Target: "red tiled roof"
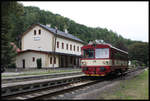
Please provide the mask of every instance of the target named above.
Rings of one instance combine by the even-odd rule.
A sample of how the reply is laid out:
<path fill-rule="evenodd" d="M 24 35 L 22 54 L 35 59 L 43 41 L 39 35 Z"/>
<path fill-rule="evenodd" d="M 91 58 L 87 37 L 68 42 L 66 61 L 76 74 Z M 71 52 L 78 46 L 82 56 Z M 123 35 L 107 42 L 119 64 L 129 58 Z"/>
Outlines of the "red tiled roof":
<path fill-rule="evenodd" d="M 13 48 L 17 53 L 21 51 L 16 45 L 14 42 L 9 43 L 13 46 Z"/>

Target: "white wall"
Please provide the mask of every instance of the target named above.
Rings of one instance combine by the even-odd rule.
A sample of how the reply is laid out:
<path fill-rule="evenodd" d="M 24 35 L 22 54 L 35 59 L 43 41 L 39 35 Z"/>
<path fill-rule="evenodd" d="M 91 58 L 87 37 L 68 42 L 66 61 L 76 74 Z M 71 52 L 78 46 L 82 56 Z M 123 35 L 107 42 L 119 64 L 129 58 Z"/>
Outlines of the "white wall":
<path fill-rule="evenodd" d="M 54 46 L 54 35 L 50 32 L 43 28 L 39 26 L 36 26 L 30 30 L 22 37 L 22 50 L 24 51 L 29 49 L 34 50 L 48 51 L 52 51 L 54 49 L 53 44 Z M 25 59 L 26 67 L 37 67 L 36 60 L 38 58 L 42 58 L 42 67 L 53 67 L 52 63 L 51 65 L 50 62 L 50 57 L 51 57 L 55 58 L 50 54 L 41 53 L 33 52 L 24 52 L 26 53 L 22 53 L 16 57 L 16 63 L 17 67 L 23 67 L 22 60 Z M 60 37 L 57 37 L 56 40 L 56 52 L 72 54 L 77 55 L 81 55 L 81 47 L 84 45 L 80 43 L 76 41 L 75 41 Z M 59 55 L 56 55 L 56 64 L 54 64 L 54 67 L 59 67 Z M 57 48 L 57 41 L 59 41 L 59 48 Z M 35 62 L 32 61 L 32 57 L 35 57 Z M 64 49 L 62 49 L 62 41 L 64 44 Z M 41 35 L 39 35 L 39 29 L 41 29 Z M 68 42 L 68 50 L 66 49 L 66 45 Z M 70 50 L 70 43 L 72 46 L 72 50 Z M 34 35 L 34 30 L 36 30 L 36 35 Z M 35 40 L 35 38 L 39 37 L 39 40 Z M 79 51 L 77 51 L 77 47 L 79 46 Z M 75 52 L 74 49 L 74 44 L 75 46 Z"/>
<path fill-rule="evenodd" d="M 65 53 L 79 55 L 81 55 L 81 47 L 84 45 L 78 42 L 67 39 L 62 38 L 58 37 L 57 36 L 56 43 L 56 52 Z M 57 40 L 59 43 L 59 48 L 57 48 Z M 64 49 L 62 49 L 62 41 L 64 44 Z M 72 46 L 72 52 L 70 49 L 70 43 Z M 66 44 L 68 44 L 68 51 L 66 48 Z M 79 46 L 79 53 L 77 50 L 77 46 Z M 75 46 L 75 52 L 74 49 L 74 44 Z"/>
<path fill-rule="evenodd" d="M 56 64 L 54 64 L 54 67 L 59 67 L 59 57 L 60 56 L 56 55 L 53 56 L 52 54 L 48 54 L 50 55 L 46 55 L 46 58 L 48 67 L 53 67 L 54 60 L 54 56 L 56 57 Z M 52 64 L 50 64 L 50 58 L 52 57 Z"/>
<path fill-rule="evenodd" d="M 22 60 L 25 59 L 25 67 L 28 68 L 33 68 L 33 67 L 37 68 L 37 65 L 36 60 L 39 58 L 43 59 L 42 60 L 42 66 L 43 68 L 47 67 L 45 68 L 49 67 L 53 67 L 52 63 L 51 65 L 50 62 L 50 57 L 52 57 L 54 59 L 52 55 L 50 54 L 41 53 L 37 52 L 24 52 L 26 53 L 22 53 L 16 56 L 16 66 L 20 68 L 23 68 L 23 65 Z M 56 64 L 54 64 L 54 67 L 59 67 L 59 58 L 57 54 L 56 57 Z M 35 59 L 34 63 L 33 61 L 33 56 Z"/>
<path fill-rule="evenodd" d="M 36 26 L 27 33 L 23 36 L 22 41 L 22 50 L 32 49 L 33 50 L 51 51 L 52 51 L 53 47 L 52 49 L 53 46 L 52 46 L 54 43 L 54 37 L 53 39 L 54 35 L 53 34 L 39 26 Z M 60 37 L 57 37 L 56 40 L 56 52 L 65 53 L 73 54 L 77 55 L 81 55 L 81 47 L 84 45 L 80 43 L 76 41 L 75 41 Z M 39 37 L 41 39 L 37 41 L 34 40 L 35 37 Z M 41 35 L 39 35 L 38 30 L 41 29 Z M 57 41 L 59 41 L 59 48 L 57 48 Z M 62 41 L 64 44 L 64 49 L 62 49 Z M 70 49 L 70 44 L 72 44 L 72 52 Z M 68 50 L 66 49 L 66 45 L 68 42 Z M 77 50 L 77 46 L 79 46 L 79 53 Z M 34 35 L 34 30 L 36 30 L 36 35 Z M 74 49 L 74 44 L 75 46 L 75 52 Z"/>
<path fill-rule="evenodd" d="M 32 49 L 33 50 L 39 50 L 41 49 L 43 51 L 52 51 L 52 40 L 53 34 L 52 34 L 46 30 L 39 26 L 36 26 L 27 33 L 23 36 L 22 41 L 22 50 Z M 36 41 L 33 39 L 38 37 L 41 39 L 37 41 Z M 39 29 L 41 29 L 41 35 L 39 35 Z M 36 30 L 36 35 L 34 35 L 34 30 Z"/>
<path fill-rule="evenodd" d="M 17 67 L 21 67 L 22 69 L 23 65 L 22 60 L 25 59 L 25 67 L 28 68 L 33 67 L 37 67 L 36 60 L 36 59 L 41 58 L 42 60 L 42 67 L 45 67 L 45 56 L 46 54 L 39 53 L 33 52 L 24 52 L 26 53 L 22 53 L 16 56 L 16 65 Z M 34 62 L 32 61 L 33 57 L 35 57 L 35 61 Z"/>

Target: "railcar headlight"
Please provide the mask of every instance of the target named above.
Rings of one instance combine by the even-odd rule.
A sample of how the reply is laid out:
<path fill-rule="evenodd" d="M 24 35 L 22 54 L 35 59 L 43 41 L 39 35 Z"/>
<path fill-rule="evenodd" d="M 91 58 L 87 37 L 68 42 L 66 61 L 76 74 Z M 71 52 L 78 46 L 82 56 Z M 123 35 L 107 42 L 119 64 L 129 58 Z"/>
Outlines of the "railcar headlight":
<path fill-rule="evenodd" d="M 82 65 L 86 65 L 86 62 L 81 62 Z"/>
<path fill-rule="evenodd" d="M 106 64 L 109 64 L 109 61 L 106 61 Z"/>
<path fill-rule="evenodd" d="M 109 64 L 109 61 L 103 61 L 104 64 Z"/>
<path fill-rule="evenodd" d="M 105 64 L 105 61 L 103 61 L 103 64 Z"/>

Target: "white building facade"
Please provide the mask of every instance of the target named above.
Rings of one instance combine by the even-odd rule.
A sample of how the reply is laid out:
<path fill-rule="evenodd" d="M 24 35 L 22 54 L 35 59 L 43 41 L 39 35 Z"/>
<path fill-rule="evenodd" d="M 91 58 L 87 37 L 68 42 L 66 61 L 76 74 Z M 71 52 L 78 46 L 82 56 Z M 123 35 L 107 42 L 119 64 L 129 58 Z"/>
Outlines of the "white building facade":
<path fill-rule="evenodd" d="M 40 24 L 34 24 L 25 32 L 22 34 L 21 41 L 21 52 L 19 52 L 16 58 L 16 66 L 19 68 L 35 68 L 37 67 L 37 63 L 36 61 L 37 59 L 41 59 L 42 61 L 42 68 L 59 67 L 71 67 L 75 66 L 78 67 L 80 63 L 79 59 L 81 58 L 81 48 L 84 44 L 84 42 L 78 38 L 68 33 L 63 32 L 59 30 Z"/>

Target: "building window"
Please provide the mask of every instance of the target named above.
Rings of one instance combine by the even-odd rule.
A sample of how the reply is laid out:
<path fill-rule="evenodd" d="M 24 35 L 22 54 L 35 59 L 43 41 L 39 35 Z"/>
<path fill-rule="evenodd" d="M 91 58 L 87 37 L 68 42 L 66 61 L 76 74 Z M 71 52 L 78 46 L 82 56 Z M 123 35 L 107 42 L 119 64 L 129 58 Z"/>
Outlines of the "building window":
<path fill-rule="evenodd" d="M 56 64 L 56 57 L 54 57 L 54 64 Z"/>
<path fill-rule="evenodd" d="M 64 49 L 64 43 L 62 43 L 62 49 Z"/>
<path fill-rule="evenodd" d="M 41 35 L 41 29 L 39 29 L 39 35 Z"/>
<path fill-rule="evenodd" d="M 95 50 L 95 58 L 109 58 L 109 48 L 98 48 L 96 49 Z"/>
<path fill-rule="evenodd" d="M 59 48 L 59 42 L 57 42 L 57 48 Z"/>
<path fill-rule="evenodd" d="M 34 30 L 34 35 L 36 35 L 36 30 Z"/>
<path fill-rule="evenodd" d="M 70 45 L 70 50 L 72 50 L 72 45 Z"/>
<path fill-rule="evenodd" d="M 52 57 L 50 57 L 50 64 L 52 64 Z"/>
<path fill-rule="evenodd" d="M 66 44 L 66 48 L 68 51 L 68 44 Z"/>
<path fill-rule="evenodd" d="M 75 50 L 75 44 L 74 46 L 74 52 Z"/>
<path fill-rule="evenodd" d="M 77 50 L 79 53 L 79 47 L 78 45 Z"/>
<path fill-rule="evenodd" d="M 35 57 L 32 57 L 32 61 L 34 62 L 35 61 Z"/>

